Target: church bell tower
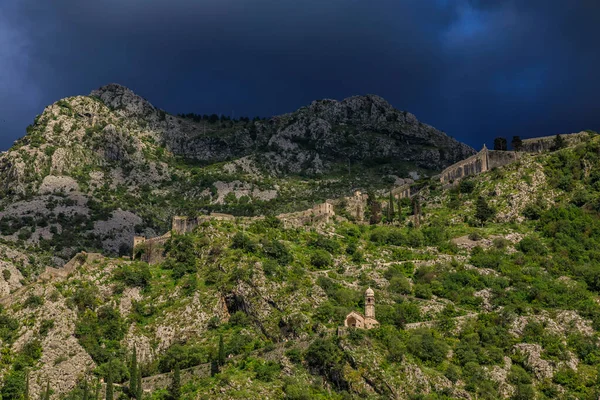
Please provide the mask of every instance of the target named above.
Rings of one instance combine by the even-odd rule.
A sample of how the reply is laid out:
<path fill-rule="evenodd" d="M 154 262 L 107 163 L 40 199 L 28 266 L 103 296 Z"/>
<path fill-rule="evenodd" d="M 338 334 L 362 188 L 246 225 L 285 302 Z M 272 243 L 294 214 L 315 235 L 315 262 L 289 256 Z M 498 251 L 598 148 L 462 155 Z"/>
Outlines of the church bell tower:
<path fill-rule="evenodd" d="M 365 293 L 365 317 L 375 319 L 375 304 L 374 291 L 370 288 L 368 288 Z"/>

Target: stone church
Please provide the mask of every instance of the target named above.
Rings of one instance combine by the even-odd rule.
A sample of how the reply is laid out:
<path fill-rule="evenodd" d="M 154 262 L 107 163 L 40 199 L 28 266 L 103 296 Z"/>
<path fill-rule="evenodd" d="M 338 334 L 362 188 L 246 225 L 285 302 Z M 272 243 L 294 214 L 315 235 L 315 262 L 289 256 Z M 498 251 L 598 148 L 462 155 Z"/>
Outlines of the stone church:
<path fill-rule="evenodd" d="M 375 327 L 379 326 L 379 322 L 375 318 L 375 304 L 374 291 L 370 288 L 368 288 L 365 293 L 365 315 L 355 311 L 350 312 L 347 316 L 344 323 L 344 327 L 352 327 L 362 329 L 371 329 Z"/>

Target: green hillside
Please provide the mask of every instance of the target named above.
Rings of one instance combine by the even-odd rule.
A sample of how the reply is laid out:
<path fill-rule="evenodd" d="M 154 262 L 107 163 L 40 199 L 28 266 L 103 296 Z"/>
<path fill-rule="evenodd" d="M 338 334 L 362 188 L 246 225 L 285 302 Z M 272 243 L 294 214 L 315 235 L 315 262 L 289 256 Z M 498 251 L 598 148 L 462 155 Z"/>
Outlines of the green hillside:
<path fill-rule="evenodd" d="M 366 214 L 381 214 L 381 222 L 373 225 L 346 220 L 343 200 L 336 201 L 336 216 L 329 223 L 286 229 L 277 217 L 204 222 L 190 234 L 173 236 L 164 247 L 165 261 L 155 264 L 87 254 L 77 256 L 75 271 L 65 278 L 50 274 L 21 288 L 3 301 L 0 323 L 2 346 L 2 399 L 22 398 L 28 381 L 30 397 L 45 393 L 48 381 L 52 396 L 79 399 L 94 393 L 99 379 L 115 382 L 114 397 L 137 398 L 140 374 L 145 399 L 239 398 L 334 399 L 368 398 L 445 399 L 457 398 L 486 399 L 595 399 L 599 397 L 600 261 L 600 138 L 593 135 L 586 143 L 549 153 L 523 156 L 520 161 L 444 188 L 435 181 L 425 183 L 415 200 L 394 201 L 394 213 L 388 213 L 388 196 L 370 194 Z M 339 329 L 349 311 L 364 311 L 364 291 L 369 287 L 375 290 L 377 329 Z M 312 181 L 308 184 L 320 187 L 324 182 Z M 104 397 L 106 384 L 98 390 Z"/>

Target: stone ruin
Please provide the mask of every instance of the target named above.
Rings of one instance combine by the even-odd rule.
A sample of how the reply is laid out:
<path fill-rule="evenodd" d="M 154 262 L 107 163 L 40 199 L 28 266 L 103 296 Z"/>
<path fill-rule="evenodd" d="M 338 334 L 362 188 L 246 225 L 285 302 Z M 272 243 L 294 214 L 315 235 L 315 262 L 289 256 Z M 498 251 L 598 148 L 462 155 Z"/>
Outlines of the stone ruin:
<path fill-rule="evenodd" d="M 294 228 L 312 225 L 324 224 L 329 223 L 331 218 L 335 215 L 333 204 L 329 202 L 327 202 L 316 205 L 311 209 L 299 212 L 283 214 L 278 215 L 277 218 L 281 220 L 285 228 Z"/>

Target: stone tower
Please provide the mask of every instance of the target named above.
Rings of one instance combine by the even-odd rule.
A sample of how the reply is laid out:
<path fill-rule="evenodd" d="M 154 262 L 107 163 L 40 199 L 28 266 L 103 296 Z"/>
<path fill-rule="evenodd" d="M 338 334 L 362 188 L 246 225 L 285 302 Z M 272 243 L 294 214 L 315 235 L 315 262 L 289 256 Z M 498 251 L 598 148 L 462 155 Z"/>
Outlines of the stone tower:
<path fill-rule="evenodd" d="M 375 303 L 374 292 L 370 287 L 366 290 L 365 295 L 365 317 L 368 318 L 375 319 Z"/>

